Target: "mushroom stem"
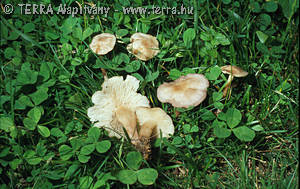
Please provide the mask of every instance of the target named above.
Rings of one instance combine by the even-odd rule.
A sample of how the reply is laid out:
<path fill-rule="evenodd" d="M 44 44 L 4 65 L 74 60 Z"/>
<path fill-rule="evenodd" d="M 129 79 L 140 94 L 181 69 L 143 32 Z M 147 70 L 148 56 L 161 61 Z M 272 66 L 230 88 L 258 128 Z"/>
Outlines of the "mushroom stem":
<path fill-rule="evenodd" d="M 223 91 L 223 96 L 224 98 L 227 94 L 228 90 L 231 86 L 231 83 L 234 77 L 234 76 L 230 74 L 228 78 L 224 88 Z"/>
<path fill-rule="evenodd" d="M 148 159 L 151 152 L 150 144 L 151 138 L 151 136 L 156 126 L 157 126 L 155 122 L 153 121 L 148 121 L 141 125 L 138 136 L 138 140 L 136 140 L 133 144 L 139 152 L 140 151 L 143 155 L 143 156 L 146 160 Z"/>
<path fill-rule="evenodd" d="M 230 74 L 227 80 L 226 85 L 230 85 L 234 77 L 234 76 Z"/>
<path fill-rule="evenodd" d="M 177 110 L 175 110 L 175 117 L 178 117 L 180 114 L 181 113 Z"/>
<path fill-rule="evenodd" d="M 148 159 L 151 153 L 150 139 L 145 137 L 142 137 L 134 143 L 133 144 L 138 151 L 141 152 L 145 160 L 149 160 Z"/>
<path fill-rule="evenodd" d="M 106 70 L 103 68 L 101 68 L 101 71 L 105 81 L 108 79 Z"/>
<path fill-rule="evenodd" d="M 167 73 L 169 75 L 170 75 L 170 71 L 169 71 L 162 65 L 159 66 L 164 69 Z"/>
<path fill-rule="evenodd" d="M 107 73 L 105 69 L 103 68 L 101 68 L 101 71 L 104 78 L 104 81 L 108 80 Z M 101 55 L 98 56 L 100 61 L 102 61 L 103 60 Z"/>

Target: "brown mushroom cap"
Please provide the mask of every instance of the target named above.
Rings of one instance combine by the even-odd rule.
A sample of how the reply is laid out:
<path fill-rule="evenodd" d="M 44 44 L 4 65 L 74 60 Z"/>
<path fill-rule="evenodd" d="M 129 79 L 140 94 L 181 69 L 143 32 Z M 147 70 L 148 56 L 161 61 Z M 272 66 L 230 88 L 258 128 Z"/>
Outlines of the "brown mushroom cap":
<path fill-rule="evenodd" d="M 127 50 L 141 60 L 146 61 L 152 58 L 158 54 L 159 52 L 159 43 L 156 38 L 151 35 L 142 33 L 136 33 L 131 36 L 130 41 L 131 43 L 127 46 Z"/>
<path fill-rule="evenodd" d="M 187 108 L 190 106 L 196 106 L 200 104 L 206 98 L 207 92 L 207 88 L 209 87 L 209 83 L 205 76 L 201 74 L 189 74 L 185 76 L 182 76 L 176 80 L 172 82 L 168 83 L 164 83 L 158 87 L 157 92 L 157 96 L 160 102 L 166 102 L 170 103 L 175 107 L 182 107 Z"/>
<path fill-rule="evenodd" d="M 169 137 L 169 136 L 174 134 L 174 126 L 171 117 L 164 111 L 160 108 L 156 108 L 138 107 L 136 110 L 136 114 L 138 122 L 140 126 L 140 130 L 139 134 L 140 138 L 145 137 L 145 138 L 149 138 L 151 136 L 159 138 L 160 136 L 160 131 L 162 135 L 162 137 Z"/>
<path fill-rule="evenodd" d="M 114 47 L 116 42 L 116 38 L 113 34 L 107 33 L 103 33 L 98 35 L 97 35 L 93 38 L 91 43 L 90 46 L 91 50 L 95 53 L 99 55 L 104 55 L 111 51 Z"/>
<path fill-rule="evenodd" d="M 245 71 L 239 67 L 230 65 L 224 65 L 226 66 L 222 66 L 221 69 L 224 74 L 229 74 L 234 76 L 235 77 L 244 77 L 248 75 L 248 72 Z"/>

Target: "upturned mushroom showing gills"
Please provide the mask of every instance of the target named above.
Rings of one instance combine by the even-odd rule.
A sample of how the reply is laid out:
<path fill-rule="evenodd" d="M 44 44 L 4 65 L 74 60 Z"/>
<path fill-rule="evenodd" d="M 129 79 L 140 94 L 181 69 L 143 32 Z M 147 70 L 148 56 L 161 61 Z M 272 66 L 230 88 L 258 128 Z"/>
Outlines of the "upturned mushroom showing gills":
<path fill-rule="evenodd" d="M 222 73 L 227 74 L 229 74 L 229 76 L 225 85 L 223 92 L 223 96 L 225 97 L 227 93 L 228 89 L 229 88 L 230 88 L 231 83 L 234 77 L 246 77 L 248 74 L 249 73 L 240 68 L 236 66 L 228 65 L 226 65 L 221 67 Z"/>
<path fill-rule="evenodd" d="M 132 54 L 136 56 L 137 58 L 141 60 L 146 61 L 152 58 L 158 54 L 159 52 L 159 43 L 157 39 L 151 35 L 142 33 L 136 33 L 131 36 L 130 41 L 131 43 L 127 46 L 127 50 Z"/>
<path fill-rule="evenodd" d="M 110 137 L 114 136 L 118 138 L 125 137 L 124 128 L 132 140 L 136 140 L 138 138 L 137 129 L 136 131 L 137 120 L 135 112 L 137 107 L 150 107 L 148 99 L 137 92 L 139 85 L 139 80 L 132 76 L 128 75 L 124 81 L 122 76 L 116 76 L 108 79 L 103 82 L 102 86 L 102 90 L 95 92 L 92 96 L 92 101 L 95 105 L 87 110 L 87 114 L 91 121 L 95 123 L 94 126 L 98 127 L 102 127 L 106 129 Z"/>
<path fill-rule="evenodd" d="M 103 33 L 98 35 L 97 35 L 93 38 L 91 43 L 90 46 L 91 50 L 95 53 L 99 55 L 104 55 L 111 51 L 114 47 L 116 42 L 116 38 L 113 34 L 107 33 Z"/>
<path fill-rule="evenodd" d="M 185 76 L 182 76 L 174 81 L 169 83 L 164 83 L 158 87 L 157 92 L 157 96 L 160 102 L 164 102 L 163 103 L 167 102 L 171 104 L 175 107 L 180 107 L 187 108 L 191 106 L 196 106 L 200 104 L 206 98 L 207 94 L 207 88 L 209 87 L 209 83 L 205 76 L 201 74 L 189 74 Z"/>

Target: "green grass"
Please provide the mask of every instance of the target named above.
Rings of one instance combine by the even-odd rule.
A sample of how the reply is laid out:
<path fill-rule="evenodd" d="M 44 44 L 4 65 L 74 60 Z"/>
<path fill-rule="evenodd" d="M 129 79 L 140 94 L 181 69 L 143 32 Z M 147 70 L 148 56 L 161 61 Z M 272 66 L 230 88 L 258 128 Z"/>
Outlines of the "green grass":
<path fill-rule="evenodd" d="M 293 0 L 264 1 L 260 0 L 230 1 L 231 0 L 182 2 L 168 1 L 141 2 L 137 0 L 131 4 L 127 1 L 103 2 L 96 5 L 112 8 L 107 17 L 100 15 L 78 15 L 74 17 L 60 14 L 46 15 L 20 14 L 20 9 L 14 1 L 7 0 L 0 3 L 2 8 L 7 4 L 12 4 L 16 7 L 12 14 L 5 14 L 1 9 L 0 118 L 0 188 L 163 188 L 298 188 L 298 169 L 299 81 L 299 1 Z M 149 98 L 152 107 L 161 107 L 171 116 L 175 127 L 175 135 L 168 139 L 153 141 L 151 158 L 147 160 L 139 160 L 137 169 L 131 167 L 136 164 L 130 162 L 129 154 L 136 149 L 125 139 L 109 138 L 104 130 L 100 128 L 97 140 L 91 143 L 92 132 L 88 132 L 92 125 L 87 115 L 87 109 L 92 106 L 91 97 L 97 90 L 101 90 L 103 79 L 100 68 L 106 69 L 109 77 L 132 75 L 141 80 L 139 92 Z M 169 104 L 159 102 L 156 96 L 156 88 L 164 82 L 170 81 L 188 73 L 202 73 L 211 81 L 206 100 L 197 107 L 186 109 L 176 109 Z M 133 56 L 127 53 L 126 47 L 132 34 L 137 31 L 152 34 L 158 38 L 160 45 L 160 53 L 148 62 L 137 61 L 138 67 L 131 71 L 127 66 L 137 59 Z M 183 3 L 185 7 L 194 7 L 197 11 L 190 15 L 156 15 L 122 14 L 122 6 L 135 6 L 180 7 Z M 232 133 L 229 137 L 221 138 L 215 131 L 216 127 L 231 128 L 231 123 L 214 114 L 219 108 L 223 114 L 234 111 L 241 115 L 236 127 L 244 126 L 255 131 L 255 137 L 247 140 Z M 88 45 L 94 35 L 107 32 L 117 35 L 119 41 L 112 52 L 99 58 L 90 51 Z M 229 64 L 236 65 L 250 73 L 246 78 L 234 78 L 231 98 L 218 98 L 228 75 L 220 74 L 220 67 Z M 151 168 L 157 170 L 158 176 L 153 185 L 145 186 L 140 180 L 130 185 L 123 184 L 126 178 L 120 176 L 120 170 L 132 170 L 137 173 L 146 168 Z M 102 141 L 112 144 L 108 149 L 84 154 L 84 147 Z M 69 6 L 78 7 L 77 2 L 70 0 L 63 0 Z M 53 3 L 52 7 L 57 9 L 60 3 Z M 46 0 L 37 3 L 48 4 Z"/>

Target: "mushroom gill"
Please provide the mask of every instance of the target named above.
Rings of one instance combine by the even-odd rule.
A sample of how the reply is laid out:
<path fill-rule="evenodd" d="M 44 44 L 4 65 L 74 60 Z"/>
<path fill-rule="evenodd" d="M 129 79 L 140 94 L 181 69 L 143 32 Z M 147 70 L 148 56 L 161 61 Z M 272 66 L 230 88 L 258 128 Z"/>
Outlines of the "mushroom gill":
<path fill-rule="evenodd" d="M 115 136 L 118 138 L 126 136 L 123 130 L 123 127 L 132 139 L 135 139 L 137 136 L 136 131 L 136 124 L 135 111 L 137 107 L 150 107 L 148 99 L 137 92 L 139 85 L 139 81 L 135 77 L 128 75 L 124 81 L 122 76 L 116 76 L 108 79 L 103 82 L 102 86 L 102 90 L 94 93 L 92 97 L 92 101 L 94 104 L 94 106 L 89 108 L 87 112 L 88 116 L 91 121 L 95 123 L 94 126 L 98 127 L 102 127 L 106 129 L 111 137 Z"/>

